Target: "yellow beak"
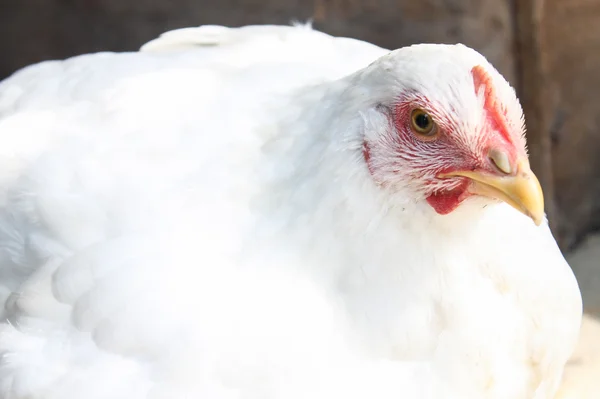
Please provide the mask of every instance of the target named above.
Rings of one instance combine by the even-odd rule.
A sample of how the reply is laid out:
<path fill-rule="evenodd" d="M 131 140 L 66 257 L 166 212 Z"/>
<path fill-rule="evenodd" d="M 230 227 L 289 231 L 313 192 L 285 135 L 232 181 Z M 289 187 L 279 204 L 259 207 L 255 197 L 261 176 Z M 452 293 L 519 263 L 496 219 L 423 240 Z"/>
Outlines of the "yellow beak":
<path fill-rule="evenodd" d="M 496 199 L 501 200 L 505 202 L 532 219 L 536 225 L 540 225 L 544 216 L 544 200 L 541 186 L 536 176 L 531 170 L 527 160 L 523 160 L 518 163 L 515 174 L 500 176 L 478 171 L 458 171 L 440 175 L 442 177 L 462 176 L 470 179 L 473 181 L 468 191 L 474 194 Z"/>

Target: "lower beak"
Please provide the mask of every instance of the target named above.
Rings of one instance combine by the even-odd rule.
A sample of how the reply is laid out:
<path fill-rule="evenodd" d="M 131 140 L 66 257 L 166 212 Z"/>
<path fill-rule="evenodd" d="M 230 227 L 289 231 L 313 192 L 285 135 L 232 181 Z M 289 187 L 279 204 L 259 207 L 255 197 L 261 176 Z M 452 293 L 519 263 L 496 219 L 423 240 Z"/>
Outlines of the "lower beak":
<path fill-rule="evenodd" d="M 544 216 L 544 200 L 541 186 L 537 178 L 530 168 L 528 161 L 520 161 L 517 167 L 516 174 L 512 175 L 500 176 L 479 171 L 457 171 L 441 175 L 440 177 L 462 176 L 470 179 L 472 183 L 469 189 L 471 193 L 504 201 L 505 202 L 532 219 L 536 225 L 540 225 Z"/>

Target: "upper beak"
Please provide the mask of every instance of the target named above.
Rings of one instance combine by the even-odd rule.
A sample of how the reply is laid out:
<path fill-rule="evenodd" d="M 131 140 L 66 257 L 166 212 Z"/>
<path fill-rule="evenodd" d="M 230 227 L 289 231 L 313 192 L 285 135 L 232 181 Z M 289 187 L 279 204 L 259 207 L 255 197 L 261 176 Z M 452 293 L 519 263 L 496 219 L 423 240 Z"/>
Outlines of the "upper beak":
<path fill-rule="evenodd" d="M 497 175 L 482 171 L 456 171 L 440 175 L 440 177 L 462 176 L 471 179 L 472 183 L 469 190 L 471 193 L 501 200 L 507 203 L 533 220 L 536 225 L 540 225 L 544 216 L 544 200 L 541 186 L 536 176 L 531 170 L 527 159 L 522 159 L 517 164 L 515 172 L 508 175 Z"/>

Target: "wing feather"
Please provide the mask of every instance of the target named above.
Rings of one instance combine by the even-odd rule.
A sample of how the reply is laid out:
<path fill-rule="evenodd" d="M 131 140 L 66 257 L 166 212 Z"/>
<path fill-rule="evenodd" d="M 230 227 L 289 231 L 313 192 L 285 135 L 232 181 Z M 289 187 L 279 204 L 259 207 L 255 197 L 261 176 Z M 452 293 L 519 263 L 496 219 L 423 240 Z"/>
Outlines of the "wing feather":
<path fill-rule="evenodd" d="M 250 199 L 255 186 L 254 163 L 279 107 L 286 107 L 279 96 L 297 87 L 343 76 L 373 61 L 386 50 L 359 41 L 333 38 L 305 27 L 253 27 L 234 29 L 210 26 L 171 32 L 144 46 L 139 53 L 98 53 L 28 66 L 0 84 L 0 286 L 0 299 L 5 305 L 6 323 L 0 325 L 0 396 L 14 399 L 145 398 L 252 398 L 331 397 L 334 387 L 349 387 L 343 396 L 372 391 L 372 387 L 339 383 L 350 375 L 363 376 L 366 370 L 356 362 L 342 334 L 342 310 L 307 280 L 277 266 L 288 260 L 283 253 L 260 262 L 261 269 L 248 257 L 242 262 L 243 237 L 251 223 Z M 392 396 L 391 384 L 383 392 Z"/>

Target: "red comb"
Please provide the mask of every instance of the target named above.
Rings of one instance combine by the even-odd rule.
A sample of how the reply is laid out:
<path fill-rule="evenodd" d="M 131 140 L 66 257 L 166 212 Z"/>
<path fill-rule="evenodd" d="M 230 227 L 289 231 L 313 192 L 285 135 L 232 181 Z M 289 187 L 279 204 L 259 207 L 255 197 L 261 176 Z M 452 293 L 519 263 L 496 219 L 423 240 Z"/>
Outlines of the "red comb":
<path fill-rule="evenodd" d="M 506 114 L 501 105 L 498 101 L 492 78 L 482 65 L 478 65 L 472 68 L 471 72 L 473 76 L 474 86 L 477 93 L 483 88 L 485 101 L 484 105 L 484 109 L 487 113 L 488 120 L 495 129 L 500 132 L 505 139 L 510 143 L 512 143 L 511 137 L 506 118 Z"/>

